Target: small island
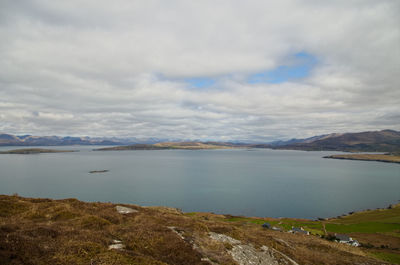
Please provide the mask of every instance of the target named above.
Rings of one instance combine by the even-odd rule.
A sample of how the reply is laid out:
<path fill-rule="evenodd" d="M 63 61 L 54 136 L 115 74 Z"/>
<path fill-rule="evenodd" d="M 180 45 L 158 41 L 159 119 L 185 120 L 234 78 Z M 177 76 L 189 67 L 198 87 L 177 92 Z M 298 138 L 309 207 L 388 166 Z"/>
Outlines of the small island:
<path fill-rule="evenodd" d="M 108 170 L 93 170 L 88 172 L 91 174 L 98 173 L 105 173 L 110 171 Z"/>
<path fill-rule="evenodd" d="M 50 149 L 32 148 L 26 148 L 24 149 L 17 149 L 0 152 L 0 154 L 31 154 L 50 153 L 56 153 L 73 152 L 78 152 L 75 150 L 60 150 Z"/>
<path fill-rule="evenodd" d="M 323 158 L 339 159 L 350 160 L 370 161 L 374 161 L 390 163 L 400 163 L 400 155 L 382 154 L 341 154 L 343 155 L 338 155 L 324 156 Z"/>

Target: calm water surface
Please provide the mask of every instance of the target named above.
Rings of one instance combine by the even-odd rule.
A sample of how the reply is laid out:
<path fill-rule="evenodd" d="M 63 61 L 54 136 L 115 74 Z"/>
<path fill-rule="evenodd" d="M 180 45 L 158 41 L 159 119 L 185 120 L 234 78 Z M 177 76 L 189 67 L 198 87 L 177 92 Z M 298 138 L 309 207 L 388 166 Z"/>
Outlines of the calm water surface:
<path fill-rule="evenodd" d="M 90 146 L 50 147 L 50 148 L 79 150 L 79 152 L 30 155 L 0 155 L 0 194 L 10 194 L 17 193 L 22 196 L 61 198 L 73 197 L 86 201 L 106 201 L 147 205 L 162 205 L 180 208 L 185 211 L 205 211 L 238 215 L 310 218 L 336 216 L 350 211 L 371 208 L 383 207 L 400 200 L 400 164 L 324 159 L 320 157 L 339 152 L 315 152 L 268 150 L 205 150 L 197 151 L 183 150 L 94 152 Z M 111 170 L 107 173 L 89 174 L 89 170 Z M 16 149 L 14 147 L 0 147 L 0 150 Z"/>

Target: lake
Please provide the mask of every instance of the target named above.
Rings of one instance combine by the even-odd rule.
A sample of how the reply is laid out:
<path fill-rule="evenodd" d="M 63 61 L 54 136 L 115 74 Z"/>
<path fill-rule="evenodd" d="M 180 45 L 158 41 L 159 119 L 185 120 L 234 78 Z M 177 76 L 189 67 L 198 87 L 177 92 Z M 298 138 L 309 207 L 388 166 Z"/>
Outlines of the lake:
<path fill-rule="evenodd" d="M 0 194 L 18 194 L 25 197 L 76 198 L 85 201 L 93 201 L 131 203 L 144 206 L 151 205 L 159 205 L 179 208 L 186 212 L 199 211 L 251 216 L 307 218 L 330 217 L 357 210 L 385 207 L 400 200 L 400 164 L 375 162 L 323 159 L 322 156 L 341 153 L 339 152 L 313 152 L 260 149 L 208 150 L 110 151 L 104 152 L 92 151 L 93 146 L 66 146 L 62 147 L 41 147 L 57 149 L 80 150 L 73 153 L 56 153 L 29 155 L 0 155 Z M 110 170 L 105 173 L 89 174 L 90 170 Z M 27 147 L 0 147 L 1 151 Z"/>

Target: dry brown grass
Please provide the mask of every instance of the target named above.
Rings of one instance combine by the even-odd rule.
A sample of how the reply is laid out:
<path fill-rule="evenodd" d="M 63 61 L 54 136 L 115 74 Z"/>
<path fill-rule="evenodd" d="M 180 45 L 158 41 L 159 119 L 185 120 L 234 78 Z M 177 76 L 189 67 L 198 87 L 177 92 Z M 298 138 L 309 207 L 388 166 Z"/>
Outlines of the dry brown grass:
<path fill-rule="evenodd" d="M 260 225 L 235 223 L 223 221 L 223 216 L 205 213 L 187 216 L 175 209 L 160 207 L 141 207 L 134 205 L 124 205 L 135 209 L 140 212 L 123 215 L 116 211 L 114 203 L 86 203 L 73 199 L 57 200 L 24 198 L 16 196 L 0 196 L 0 264 L 75 264 L 79 265 L 136 264 L 211 264 L 201 259 L 206 257 L 217 264 L 235 264 L 227 251 L 233 246 L 211 240 L 207 233 L 211 231 L 228 235 L 245 243 L 260 247 L 264 245 L 282 252 L 301 264 L 383 264 L 372 257 L 366 256 L 362 249 L 352 247 L 327 241 L 314 236 L 303 236 L 263 229 Z M 121 240 L 125 246 L 125 250 L 107 250 L 113 240 Z M 183 236 L 184 240 L 175 232 L 169 228 L 171 226 L 176 227 Z"/>

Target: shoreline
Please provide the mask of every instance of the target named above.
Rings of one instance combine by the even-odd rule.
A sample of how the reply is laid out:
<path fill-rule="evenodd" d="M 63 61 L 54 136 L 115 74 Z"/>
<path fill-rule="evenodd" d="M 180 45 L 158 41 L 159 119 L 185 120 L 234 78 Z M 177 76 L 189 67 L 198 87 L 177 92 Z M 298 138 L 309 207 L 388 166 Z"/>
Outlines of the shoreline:
<path fill-rule="evenodd" d="M 393 163 L 400 164 L 400 156 L 396 156 L 383 154 L 344 154 L 340 155 L 335 155 L 325 156 L 322 158 L 335 159 L 347 160 L 368 161 L 372 161 L 388 163 Z"/>
<path fill-rule="evenodd" d="M 199 211 L 184 211 L 180 208 L 172 206 L 156 205 L 141 205 L 134 202 L 122 202 L 100 201 L 89 201 L 83 200 L 73 197 L 58 198 L 44 197 L 30 197 L 22 196 L 17 193 L 13 194 L 0 194 L 0 196 L 14 197 L 25 198 L 23 199 L 42 200 L 62 201 L 67 200 L 77 200 L 84 203 L 107 203 L 116 204 L 133 205 L 145 208 L 167 208 L 174 209 L 185 214 L 195 213 L 198 214 L 213 214 L 218 215 L 229 216 L 233 218 L 243 218 L 266 219 L 273 219 L 277 220 L 284 219 L 296 220 L 311 221 L 328 221 L 334 219 L 340 219 L 344 217 L 352 215 L 356 213 L 363 213 L 372 211 L 381 210 L 391 209 L 394 207 L 400 207 L 400 199 L 396 202 L 391 203 L 384 207 L 370 208 L 358 210 L 353 210 L 339 215 L 326 217 L 317 217 L 313 218 L 299 217 L 288 217 L 282 216 L 278 217 L 262 216 L 239 215 L 223 212 L 205 211 L 207 212 Z M 88 172 L 89 174 L 104 173 L 109 172 L 109 170 L 95 170 Z"/>
<path fill-rule="evenodd" d="M 63 153 L 76 152 L 80 152 L 76 150 L 64 150 L 52 149 L 34 148 L 24 148 L 22 149 L 12 149 L 14 150 L 1 151 L 0 154 L 33 154 L 52 153 Z"/>

